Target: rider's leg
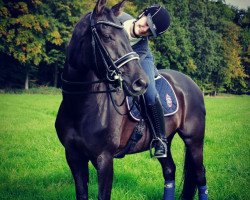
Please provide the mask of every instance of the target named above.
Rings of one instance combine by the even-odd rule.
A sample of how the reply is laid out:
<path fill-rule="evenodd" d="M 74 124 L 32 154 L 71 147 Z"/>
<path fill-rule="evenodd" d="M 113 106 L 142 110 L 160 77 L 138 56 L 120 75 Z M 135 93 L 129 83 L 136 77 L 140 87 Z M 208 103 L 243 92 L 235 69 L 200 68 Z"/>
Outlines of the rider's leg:
<path fill-rule="evenodd" d="M 142 66 L 144 70 L 148 76 L 150 81 L 146 92 L 144 95 L 147 106 L 147 110 L 150 118 L 154 127 L 155 133 L 156 133 L 156 137 L 160 139 L 157 143 L 156 141 L 155 150 L 155 154 L 154 156 L 159 158 L 162 157 L 166 157 L 167 145 L 167 139 L 165 134 L 165 130 L 164 115 L 163 110 L 158 94 L 157 89 L 156 91 L 154 76 L 155 78 L 154 66 L 153 61 L 149 59 L 144 59 L 141 63 Z"/>
<path fill-rule="evenodd" d="M 150 117 L 151 120 L 154 127 L 155 133 L 159 140 L 158 142 L 157 140 L 155 147 L 155 151 L 154 156 L 158 158 L 163 157 L 167 157 L 167 139 L 165 133 L 165 127 L 164 116 L 162 106 L 159 97 L 157 96 L 154 104 L 149 104 L 148 106 L 148 110 Z"/>

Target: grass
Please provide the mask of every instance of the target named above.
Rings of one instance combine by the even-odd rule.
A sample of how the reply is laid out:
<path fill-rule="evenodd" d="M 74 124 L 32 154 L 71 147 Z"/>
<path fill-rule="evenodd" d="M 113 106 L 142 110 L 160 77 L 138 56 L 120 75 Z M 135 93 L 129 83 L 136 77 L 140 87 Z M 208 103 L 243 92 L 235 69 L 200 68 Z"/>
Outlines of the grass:
<path fill-rule="evenodd" d="M 61 99 L 61 95 L 17 94 L 0 94 L 0 199 L 25 200 L 32 199 L 51 200 L 55 199 L 68 200 L 75 198 L 74 184 L 64 156 L 64 149 L 57 138 L 54 127 L 54 121 Z M 207 171 L 207 177 L 210 199 L 223 200 L 249 200 L 250 180 L 250 96 L 228 96 L 226 97 L 205 97 L 207 112 L 207 120 L 205 144 L 205 163 Z M 158 200 L 162 198 L 163 186 L 163 180 L 160 166 L 156 159 L 149 159 L 149 151 L 144 153 L 127 156 L 123 159 L 119 160 L 115 160 L 115 171 L 112 194 L 112 199 L 117 200 Z M 183 144 L 180 138 L 176 136 L 173 142 L 172 149 L 174 159 L 177 167 L 176 178 L 177 185 L 176 190 L 176 198 L 180 195 L 182 187 L 183 149 Z M 90 199 L 97 199 L 97 180 L 94 168 L 90 164 L 90 177 L 89 192 Z"/>
<path fill-rule="evenodd" d="M 7 88 L 5 89 L 0 89 L 0 93 L 5 94 L 3 93 L 14 94 L 38 94 L 55 95 L 60 95 L 61 93 L 61 89 L 53 87 L 43 86 L 39 86 L 41 87 L 33 87 L 28 90 L 20 89 Z"/>

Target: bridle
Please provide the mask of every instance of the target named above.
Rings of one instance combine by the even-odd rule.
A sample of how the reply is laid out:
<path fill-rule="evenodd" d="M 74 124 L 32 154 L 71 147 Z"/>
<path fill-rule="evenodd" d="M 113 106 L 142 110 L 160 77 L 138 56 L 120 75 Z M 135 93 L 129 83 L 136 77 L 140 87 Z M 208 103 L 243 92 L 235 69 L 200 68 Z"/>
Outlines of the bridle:
<path fill-rule="evenodd" d="M 105 25 L 110 26 L 117 29 L 124 29 L 122 25 L 119 25 L 109 21 L 100 20 L 96 22 L 95 21 L 93 17 L 93 12 L 90 17 L 91 25 L 92 39 L 93 55 L 94 53 L 95 64 L 98 71 L 98 66 L 97 61 L 96 50 L 98 50 L 101 56 L 101 58 L 105 66 L 106 70 L 106 78 L 111 82 L 116 82 L 117 80 L 121 83 L 119 85 L 121 86 L 123 80 L 122 80 L 120 68 L 124 66 L 127 63 L 133 60 L 140 60 L 139 55 L 135 52 L 130 52 L 126 54 L 114 61 L 113 60 L 108 52 L 105 47 L 104 47 L 98 34 L 96 28 L 99 25 Z"/>
<path fill-rule="evenodd" d="M 62 91 L 67 94 L 85 94 L 106 93 L 117 92 L 117 91 L 122 89 L 123 85 L 122 73 L 120 69 L 122 67 L 127 63 L 133 60 L 140 60 L 139 56 L 136 52 L 132 51 L 122 56 L 116 60 L 114 61 L 105 47 L 102 43 L 102 42 L 97 31 L 97 26 L 100 25 L 104 25 L 112 27 L 118 29 L 123 29 L 123 26 L 112 22 L 103 20 L 95 21 L 93 15 L 93 11 L 90 15 L 90 22 L 92 38 L 91 44 L 92 44 L 94 58 L 95 66 L 97 73 L 99 73 L 100 72 L 97 60 L 97 54 L 98 52 L 101 57 L 102 63 L 104 64 L 106 73 L 106 78 L 95 81 L 81 82 L 74 82 L 66 80 L 61 76 L 63 84 L 68 85 L 91 85 L 104 82 L 104 83 L 108 83 L 107 85 L 111 84 L 113 88 L 111 90 L 108 85 L 108 89 L 104 91 L 87 91 L 89 92 L 81 91 L 73 92 L 64 90 L 64 88 Z"/>

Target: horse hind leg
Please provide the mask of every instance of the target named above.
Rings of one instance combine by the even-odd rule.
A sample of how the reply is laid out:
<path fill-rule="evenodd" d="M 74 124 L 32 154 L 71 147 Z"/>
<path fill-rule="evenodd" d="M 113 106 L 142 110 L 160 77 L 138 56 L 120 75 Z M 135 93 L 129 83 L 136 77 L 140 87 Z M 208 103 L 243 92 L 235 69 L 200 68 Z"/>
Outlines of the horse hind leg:
<path fill-rule="evenodd" d="M 88 184 L 89 174 L 88 163 L 88 159 L 82 158 L 84 157 L 77 152 L 75 151 L 67 151 L 66 149 L 66 156 L 67 162 L 71 170 L 75 183 L 76 195 L 76 199 L 79 200 L 87 200 L 88 198 Z"/>
<path fill-rule="evenodd" d="M 164 185 L 164 191 L 163 200 L 174 200 L 175 196 L 175 175 L 176 167 L 172 157 L 171 150 L 171 144 L 172 138 L 170 139 L 168 139 L 168 146 L 167 157 L 165 158 L 159 158 L 160 164 L 161 162 L 162 170 L 165 182 Z"/>
<path fill-rule="evenodd" d="M 206 200 L 208 199 L 206 182 L 205 169 L 204 165 L 203 164 L 203 142 L 204 132 L 201 134 L 196 136 L 194 135 L 191 137 L 184 138 L 184 140 L 186 147 L 185 157 L 184 172 L 184 184 L 182 194 L 182 199 L 188 200 L 192 200 L 194 197 L 197 187 L 198 187 L 199 196 L 199 200 Z"/>

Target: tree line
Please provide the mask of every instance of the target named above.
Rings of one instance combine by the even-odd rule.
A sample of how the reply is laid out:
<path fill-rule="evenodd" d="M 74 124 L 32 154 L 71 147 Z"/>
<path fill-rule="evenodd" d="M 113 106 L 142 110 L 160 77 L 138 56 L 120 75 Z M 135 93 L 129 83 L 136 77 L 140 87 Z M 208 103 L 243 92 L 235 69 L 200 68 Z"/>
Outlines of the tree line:
<path fill-rule="evenodd" d="M 171 25 L 168 31 L 160 37 L 151 40 L 150 45 L 154 54 L 156 64 L 158 68 L 168 68 L 180 71 L 190 76 L 200 87 L 207 94 L 216 94 L 219 92 L 225 92 L 239 94 L 250 94 L 250 8 L 243 10 L 225 4 L 225 0 L 145 0 L 143 1 L 137 0 L 126 2 L 125 11 L 135 16 L 139 14 L 143 8 L 156 3 L 163 5 L 167 8 L 171 16 Z M 71 37 L 74 26 L 83 14 L 94 9 L 95 2 L 87 0 L 0 0 L 0 88 L 25 88 L 41 86 L 49 86 L 60 87 L 60 76 L 64 63 L 67 45 Z M 114 5 L 119 0 L 109 0 L 107 5 Z"/>

